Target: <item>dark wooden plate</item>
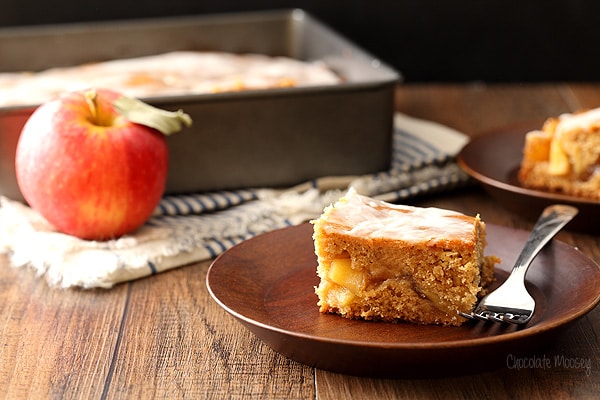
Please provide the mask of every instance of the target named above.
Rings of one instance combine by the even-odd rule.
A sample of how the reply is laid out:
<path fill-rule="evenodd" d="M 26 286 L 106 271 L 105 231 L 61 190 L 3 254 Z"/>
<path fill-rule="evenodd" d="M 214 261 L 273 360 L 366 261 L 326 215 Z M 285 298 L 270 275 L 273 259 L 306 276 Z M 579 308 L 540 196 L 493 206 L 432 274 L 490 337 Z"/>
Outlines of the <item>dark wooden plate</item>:
<path fill-rule="evenodd" d="M 507 209 L 531 221 L 535 220 L 546 206 L 557 203 L 568 204 L 579 208 L 579 213 L 565 229 L 589 233 L 600 233 L 600 202 L 557 193 L 547 192 L 524 188 L 518 183 L 517 174 L 520 165 L 526 132 L 542 125 L 538 124 L 525 124 L 492 132 L 476 137 L 465 146 L 458 155 L 457 161 L 466 173 L 482 184 L 489 194 L 495 198 Z"/>
<path fill-rule="evenodd" d="M 321 369 L 362 376 L 387 377 L 426 377 L 465 374 L 506 366 L 511 358 L 536 351 L 555 337 L 556 333 L 594 308 L 600 300 L 600 267 L 577 250 L 559 241 L 552 241 L 535 260 L 528 273 L 528 286 L 537 303 L 537 310 L 531 322 L 523 327 L 469 321 L 460 327 L 448 327 L 402 323 L 371 322 L 345 319 L 335 315 L 319 313 L 313 287 L 318 284 L 311 225 L 303 224 L 264 234 L 243 242 L 220 255 L 211 265 L 206 280 L 208 290 L 216 302 L 274 350 L 296 361 Z M 496 254 L 504 259 L 496 272 L 497 284 L 505 279 L 528 236 L 528 232 L 488 224 L 488 254 Z"/>

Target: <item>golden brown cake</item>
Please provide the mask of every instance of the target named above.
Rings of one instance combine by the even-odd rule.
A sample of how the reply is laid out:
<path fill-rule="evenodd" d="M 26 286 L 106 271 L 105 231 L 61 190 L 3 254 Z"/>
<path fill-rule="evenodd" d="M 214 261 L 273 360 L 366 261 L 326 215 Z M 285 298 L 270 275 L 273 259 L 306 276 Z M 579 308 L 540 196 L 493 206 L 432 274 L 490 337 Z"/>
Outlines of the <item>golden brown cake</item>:
<path fill-rule="evenodd" d="M 142 57 L 127 58 L 67 67 L 59 67 L 37 72 L 22 72 L 0 73 L 0 106 L 10 106 L 40 104 L 65 91 L 83 90 L 92 87 L 107 88 L 121 92 L 129 96 L 142 98 L 157 96 L 186 95 L 249 90 L 258 90 L 288 87 L 337 84 L 341 82 L 340 78 L 322 62 L 310 62 L 284 57 L 274 57 L 258 54 L 238 54 L 219 52 L 177 51 Z"/>
<path fill-rule="evenodd" d="M 397 321 L 401 320 L 424 324 L 461 325 L 465 320 L 457 312 L 471 313 L 483 288 L 493 281 L 494 263 L 500 261 L 495 257 L 485 257 L 486 233 L 484 222 L 478 216 L 472 217 L 453 211 L 434 208 L 423 208 L 392 204 L 359 195 L 352 189 L 335 204 L 326 208 L 319 219 L 312 221 L 314 228 L 313 238 L 318 262 L 317 273 L 321 280 L 316 290 L 320 312 L 336 313 L 344 317 L 371 320 Z"/>
<path fill-rule="evenodd" d="M 525 187 L 595 200 L 600 200 L 600 108 L 571 114 L 564 114 L 558 117 L 548 119 L 544 124 L 541 130 L 535 130 L 527 133 L 523 150 L 523 157 L 518 174 L 519 182 Z"/>

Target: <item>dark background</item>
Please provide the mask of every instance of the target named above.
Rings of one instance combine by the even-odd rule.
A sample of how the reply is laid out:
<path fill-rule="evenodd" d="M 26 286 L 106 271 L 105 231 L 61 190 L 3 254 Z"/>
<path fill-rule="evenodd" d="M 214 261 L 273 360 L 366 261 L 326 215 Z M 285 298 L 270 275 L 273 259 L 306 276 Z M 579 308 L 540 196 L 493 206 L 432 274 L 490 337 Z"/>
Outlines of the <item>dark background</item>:
<path fill-rule="evenodd" d="M 407 82 L 451 82 L 474 81 L 501 82 L 600 81 L 600 1 L 594 0 L 396 0 L 314 0 L 292 1 L 255 0 L 46 0 L 0 0 L 0 26 L 14 26 L 142 18 L 275 9 L 302 8 L 401 72 Z"/>

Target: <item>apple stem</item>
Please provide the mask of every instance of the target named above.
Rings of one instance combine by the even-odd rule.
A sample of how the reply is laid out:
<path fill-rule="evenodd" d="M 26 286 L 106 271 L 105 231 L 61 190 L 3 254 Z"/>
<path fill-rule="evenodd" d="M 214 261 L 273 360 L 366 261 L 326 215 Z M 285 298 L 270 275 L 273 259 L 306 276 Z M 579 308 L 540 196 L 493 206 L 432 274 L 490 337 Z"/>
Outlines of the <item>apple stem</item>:
<path fill-rule="evenodd" d="M 91 112 L 94 119 L 95 120 L 97 120 L 98 115 L 97 104 L 96 99 L 97 101 L 97 92 L 94 90 L 90 90 L 85 92 L 85 99 Z"/>

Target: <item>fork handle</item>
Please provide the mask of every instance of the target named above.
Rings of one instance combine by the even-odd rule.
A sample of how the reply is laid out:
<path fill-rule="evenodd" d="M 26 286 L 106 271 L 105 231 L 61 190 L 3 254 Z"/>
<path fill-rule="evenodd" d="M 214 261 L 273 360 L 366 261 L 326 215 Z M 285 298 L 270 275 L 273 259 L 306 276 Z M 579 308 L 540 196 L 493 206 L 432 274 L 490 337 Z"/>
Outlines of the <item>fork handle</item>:
<path fill-rule="evenodd" d="M 568 205 L 557 204 L 546 207 L 538 219 L 522 251 L 518 257 L 509 277 L 509 279 L 524 279 L 528 268 L 536 256 L 549 241 L 569 222 L 577 215 L 578 209 Z"/>

